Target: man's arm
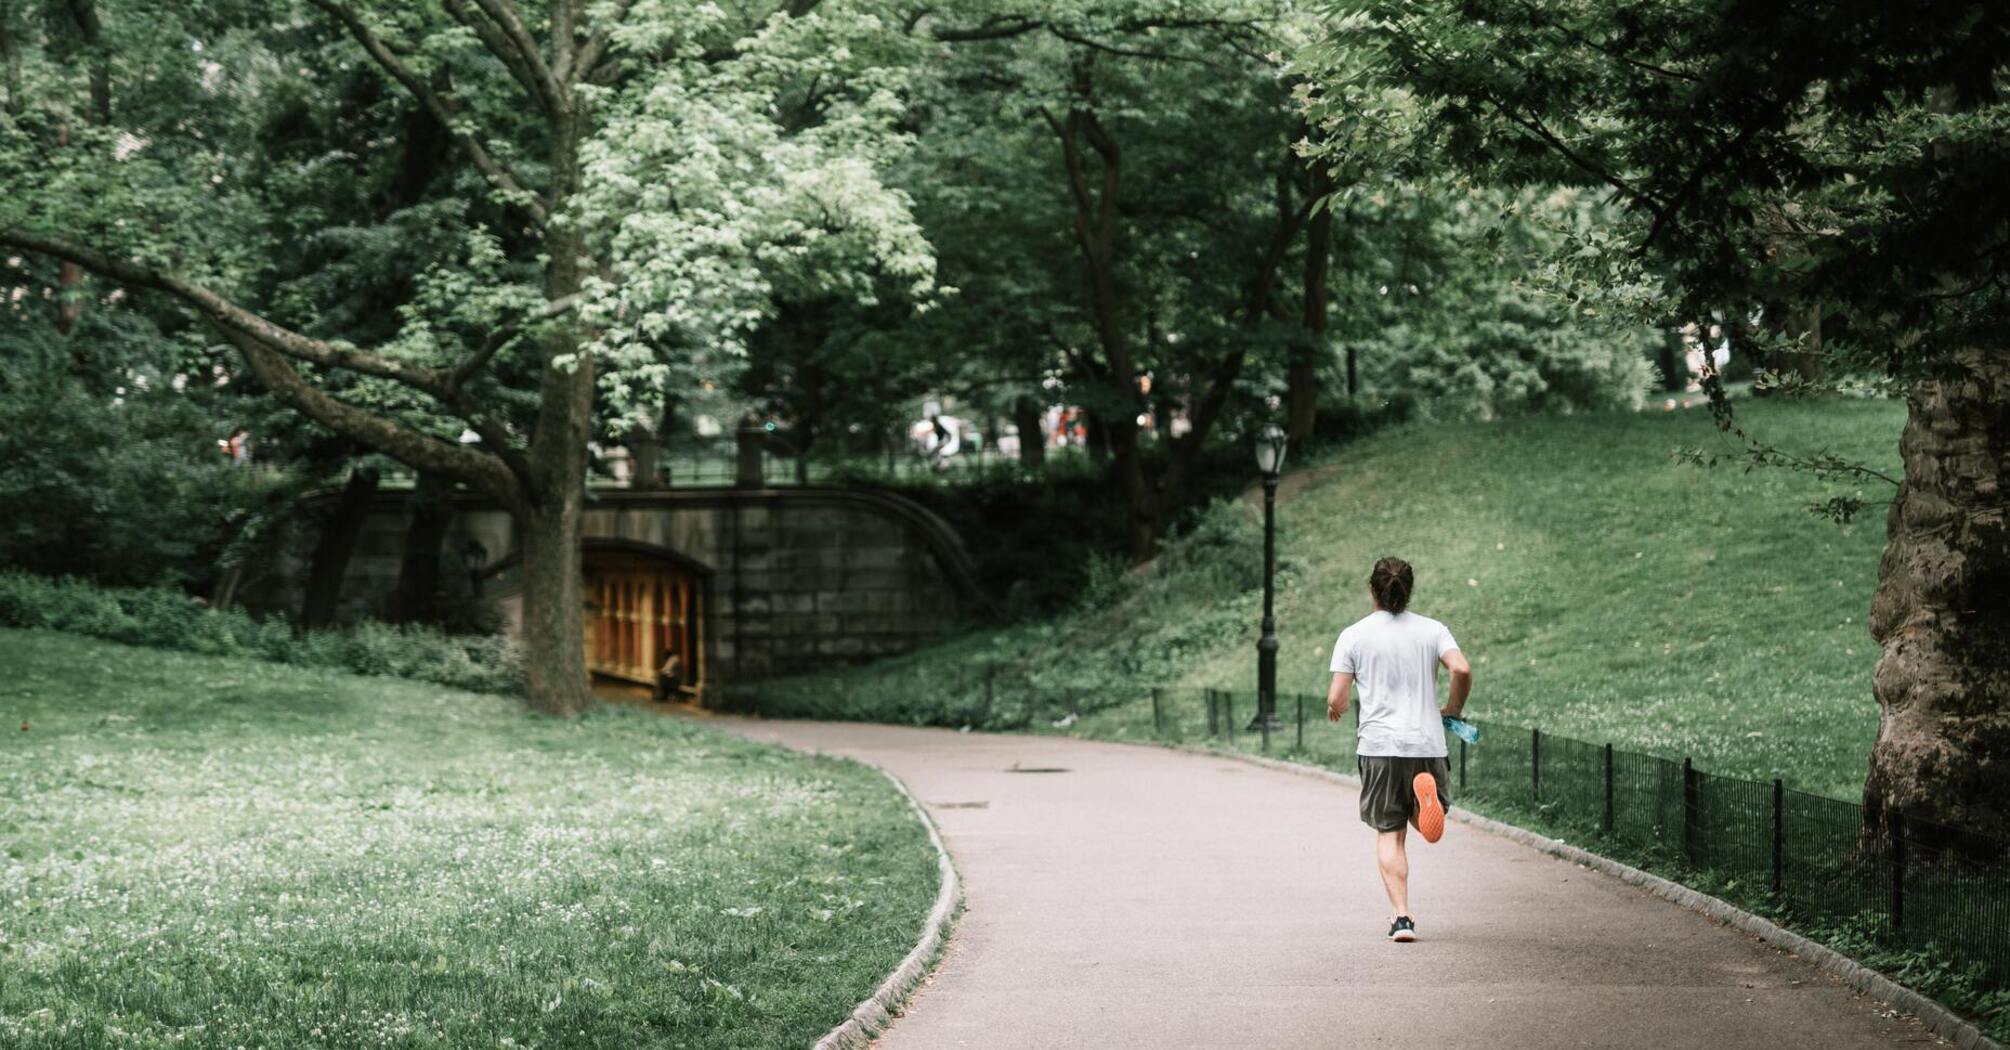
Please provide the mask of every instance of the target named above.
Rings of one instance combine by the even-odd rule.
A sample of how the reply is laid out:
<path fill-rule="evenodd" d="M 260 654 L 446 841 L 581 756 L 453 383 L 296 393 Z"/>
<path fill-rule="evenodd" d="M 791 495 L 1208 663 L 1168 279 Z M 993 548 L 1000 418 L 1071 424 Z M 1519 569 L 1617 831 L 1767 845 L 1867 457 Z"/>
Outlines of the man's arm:
<path fill-rule="evenodd" d="M 1472 674 L 1470 665 L 1461 651 L 1454 649 L 1445 653 L 1441 658 L 1441 662 L 1450 672 L 1451 677 L 1448 701 L 1440 713 L 1445 717 L 1460 718 L 1471 688 Z"/>
<path fill-rule="evenodd" d="M 1339 672 L 1334 674 L 1327 698 L 1327 710 L 1329 721 L 1339 721 L 1345 715 L 1355 676 L 1348 672 Z"/>

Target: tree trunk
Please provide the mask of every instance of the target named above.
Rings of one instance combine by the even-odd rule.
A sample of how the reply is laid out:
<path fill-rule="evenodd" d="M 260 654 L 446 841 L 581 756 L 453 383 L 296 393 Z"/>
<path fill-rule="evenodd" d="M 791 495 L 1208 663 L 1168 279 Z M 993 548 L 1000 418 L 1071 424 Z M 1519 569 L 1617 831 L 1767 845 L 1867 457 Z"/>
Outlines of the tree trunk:
<path fill-rule="evenodd" d="M 1302 313 L 1303 343 L 1296 347 L 1288 372 L 1287 434 L 1293 442 L 1306 442 L 1312 437 L 1316 418 L 1319 371 L 1330 352 L 1328 344 L 1327 278 L 1331 251 L 1331 207 L 1323 207 L 1308 220 Z M 1309 198 L 1315 202 L 1332 191 L 1331 181 L 1316 164 Z"/>
<path fill-rule="evenodd" d="M 1658 352 L 1657 365 L 1663 391 L 1674 392 L 1685 390 L 1687 382 L 1683 341 L 1679 331 L 1672 328 L 1664 331 L 1662 342 Z"/>
<path fill-rule="evenodd" d="M 2010 355 L 1978 349 L 1955 354 L 1950 370 L 1913 390 L 1901 443 L 1905 477 L 1888 515 L 1888 537 L 1870 617 L 1871 632 L 1883 648 L 1873 682 L 1882 715 L 1864 792 L 1867 832 L 1895 809 L 1910 818 L 1976 831 L 2010 842 L 2010 719 L 2010 509 Z"/>
<path fill-rule="evenodd" d="M 1115 473 L 1127 500 L 1127 539 L 1130 557 L 1134 563 L 1143 563 L 1155 554 L 1158 519 L 1157 500 L 1145 472 L 1139 445 L 1139 428 L 1134 416 L 1124 416 L 1110 421 L 1105 428 Z"/>
<path fill-rule="evenodd" d="M 1040 401 L 1027 396 L 1014 403 L 1013 421 L 1019 432 L 1019 458 L 1021 465 L 1030 469 L 1040 469 L 1044 466 L 1045 452 L 1045 434 L 1042 429 L 1043 416 Z"/>
<path fill-rule="evenodd" d="M 585 664 L 581 584 L 582 567 L 579 542 L 582 496 L 576 489 L 549 504 L 528 507 L 519 517 L 524 543 L 522 566 L 523 625 L 522 633 L 528 702 L 535 710 L 565 716 L 583 710 L 589 702 L 587 669 Z"/>
<path fill-rule="evenodd" d="M 422 472 L 407 503 L 410 515 L 402 547 L 398 581 L 391 596 L 385 618 L 388 622 L 438 624 L 443 620 L 440 607 L 440 568 L 441 548 L 454 515 L 451 498 L 454 487 L 453 480 L 434 473 Z"/>
<path fill-rule="evenodd" d="M 360 467 L 352 471 L 335 506 L 323 524 L 313 552 L 298 625 L 304 629 L 324 628 L 334 624 L 343 581 L 379 482 L 378 472 L 374 468 Z"/>
<path fill-rule="evenodd" d="M 528 448 L 527 468 L 531 478 L 519 515 L 524 539 L 522 640 L 525 654 L 527 700 L 532 709 L 565 716 L 585 709 L 590 701 L 584 646 L 580 544 L 588 441 L 595 386 L 594 357 L 577 352 L 585 334 L 571 323 L 555 325 L 545 349 L 538 421 Z M 546 298 L 556 301 L 580 291 L 588 249 L 580 232 L 571 225 L 556 225 L 547 234 Z M 553 199 L 565 202 L 578 184 L 577 146 L 584 133 L 580 115 L 566 111 L 555 120 L 552 169 Z M 573 356 L 569 367 L 555 363 L 560 356 Z"/>

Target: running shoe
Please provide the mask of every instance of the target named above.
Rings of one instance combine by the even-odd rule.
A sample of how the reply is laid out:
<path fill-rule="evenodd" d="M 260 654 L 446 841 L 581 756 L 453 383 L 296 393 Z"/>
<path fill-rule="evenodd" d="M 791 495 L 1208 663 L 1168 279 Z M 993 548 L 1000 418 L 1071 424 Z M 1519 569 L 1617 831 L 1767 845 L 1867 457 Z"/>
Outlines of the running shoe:
<path fill-rule="evenodd" d="M 1417 932 L 1413 921 L 1407 916 L 1398 916 L 1392 924 L 1388 936 L 1391 941 L 1401 943 L 1414 942 L 1417 938 Z"/>
<path fill-rule="evenodd" d="M 1445 826 L 1445 811 L 1439 798 L 1435 779 L 1429 771 L 1417 773 L 1413 780 L 1413 788 L 1416 798 L 1415 823 L 1424 840 L 1430 844 L 1439 841 L 1443 834 Z"/>

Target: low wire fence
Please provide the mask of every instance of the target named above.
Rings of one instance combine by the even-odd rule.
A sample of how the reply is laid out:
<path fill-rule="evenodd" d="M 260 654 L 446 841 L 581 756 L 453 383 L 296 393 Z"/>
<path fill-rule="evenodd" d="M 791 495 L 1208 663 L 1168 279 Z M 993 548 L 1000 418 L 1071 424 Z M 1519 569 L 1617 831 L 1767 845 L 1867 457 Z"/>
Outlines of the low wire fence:
<path fill-rule="evenodd" d="M 1993 986 L 2010 985 L 2010 843 L 1892 813 L 1887 819 L 1866 821 L 1862 805 L 1794 791 L 1779 780 L 1763 782 L 1704 772 L 1689 760 L 1658 757 L 1501 722 L 1475 720 L 1483 735 L 1475 746 L 1446 734 L 1453 805 L 1472 800 L 1509 816 L 1529 815 L 1548 828 L 1629 852 L 1651 866 L 1710 875 L 1730 893 L 1756 900 L 1788 924 L 1848 927 L 1889 948 L 1933 948 L 1958 969 L 1976 967 Z M 1352 771 L 1358 706 L 1343 726 L 1328 725 L 1323 695 L 1280 694 L 1274 726 L 1257 726 L 1254 693 L 1207 689 L 1142 688 L 1134 690 L 1043 688 L 975 666 L 957 682 L 880 683 L 925 700 L 899 714 L 899 721 L 1190 744 L 1265 753 Z M 736 707 L 768 714 L 873 718 L 866 698 L 819 696 L 839 706 L 810 710 L 757 686 L 737 694 Z"/>

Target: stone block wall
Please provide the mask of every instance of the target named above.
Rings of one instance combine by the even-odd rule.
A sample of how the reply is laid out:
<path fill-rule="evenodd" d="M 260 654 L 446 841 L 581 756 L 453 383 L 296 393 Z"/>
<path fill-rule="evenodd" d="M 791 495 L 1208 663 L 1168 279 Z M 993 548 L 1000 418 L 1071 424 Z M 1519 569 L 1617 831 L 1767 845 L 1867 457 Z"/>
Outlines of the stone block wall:
<path fill-rule="evenodd" d="M 675 552 L 709 567 L 712 574 L 705 624 L 710 682 L 748 680 L 907 651 L 962 624 L 975 603 L 969 557 L 947 523 L 910 500 L 875 490 L 806 487 L 767 489 L 719 488 L 596 492 L 583 518 L 584 538 L 628 541 Z M 407 519 L 403 493 L 380 494 L 345 576 L 342 607 L 345 617 L 370 615 L 395 586 Z M 463 496 L 442 551 L 452 560 L 472 541 L 483 551 L 482 595 L 505 606 L 513 596 L 510 568 L 521 549 L 509 514 L 475 497 Z M 297 607 L 311 536 L 301 536 L 271 566 L 259 599 L 269 605 Z"/>

